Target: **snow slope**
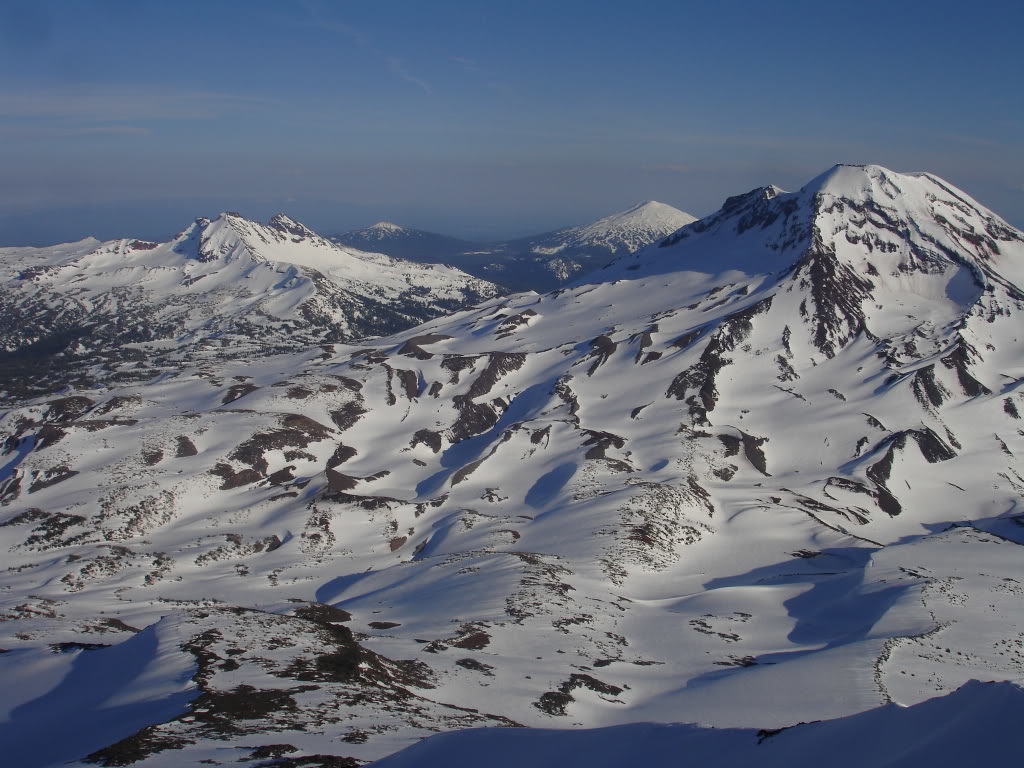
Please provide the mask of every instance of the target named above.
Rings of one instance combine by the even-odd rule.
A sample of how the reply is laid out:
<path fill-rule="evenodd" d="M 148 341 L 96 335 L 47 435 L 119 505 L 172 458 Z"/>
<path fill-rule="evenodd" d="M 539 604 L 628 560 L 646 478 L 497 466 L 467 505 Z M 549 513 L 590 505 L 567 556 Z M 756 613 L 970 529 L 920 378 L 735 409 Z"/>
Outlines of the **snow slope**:
<path fill-rule="evenodd" d="M 958 768 L 965 765 L 997 765 L 1013 758 L 1017 708 L 1024 704 L 1024 689 L 1009 683 L 970 683 L 950 694 L 904 709 L 892 704 L 837 720 L 803 724 L 781 731 L 745 729 L 713 729 L 682 725 L 624 725 L 595 730 L 476 729 L 434 736 L 394 756 L 373 764 L 382 768 L 399 768 L 433 765 L 459 768 L 486 765 L 496 768 L 516 768 L 525 764 L 541 768 L 556 768 L 567 765 L 585 765 L 591 768 L 617 768 L 628 765 L 712 765 L 722 768 L 789 768 L 827 764 L 835 768 L 860 768 L 867 765 L 883 768 Z"/>
<path fill-rule="evenodd" d="M 7 565 L 0 584 L 0 660 L 48 667 L 53 687 L 70 672 L 51 659 L 114 653 L 142 631 L 179 637 L 178 654 L 195 669 L 178 715 L 134 734 L 130 724 L 95 731 L 126 740 L 92 755 L 102 765 L 258 764 L 274 751 L 295 765 L 383 758 L 437 730 L 493 725 L 570 728 L 682 722 L 732 729 L 776 729 L 814 720 L 837 720 L 892 704 L 911 706 L 953 692 L 969 680 L 1024 680 L 1024 520 L 1019 455 L 1024 449 L 1020 316 L 1024 234 L 935 176 L 898 174 L 876 166 L 838 166 L 791 194 L 769 186 L 729 199 L 720 210 L 578 282 L 554 293 L 498 298 L 383 339 L 196 365 L 149 383 L 25 401 L 2 414 L 0 539 Z M 18 693 L 18 724 L 44 716 L 51 700 L 42 689 Z M 174 676 L 148 700 L 162 707 Z M 736 755 L 752 748 L 737 734 Z"/>

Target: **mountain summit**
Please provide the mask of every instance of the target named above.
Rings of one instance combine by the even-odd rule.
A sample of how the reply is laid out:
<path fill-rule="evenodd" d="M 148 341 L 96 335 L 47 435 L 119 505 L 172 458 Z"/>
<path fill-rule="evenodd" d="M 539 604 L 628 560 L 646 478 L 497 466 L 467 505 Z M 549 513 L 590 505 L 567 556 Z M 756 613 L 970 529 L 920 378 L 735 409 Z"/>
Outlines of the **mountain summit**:
<path fill-rule="evenodd" d="M 275 754 L 299 764 L 378 759 L 435 732 L 486 725 L 582 728 L 677 721 L 740 730 L 751 753 L 838 733 L 869 733 L 901 707 L 916 706 L 906 723 L 1008 692 L 972 686 L 946 704 L 921 705 L 975 680 L 1020 681 L 1023 662 L 1024 361 L 1024 234 L 940 178 L 867 166 L 838 166 L 793 193 L 767 186 L 727 199 L 720 210 L 554 292 L 499 297 L 386 337 L 221 360 L 199 359 L 143 383 L 75 390 L 16 403 L 1 419 L 0 540 L 8 565 L 0 576 L 2 696 L 18 734 L 45 734 L 71 714 L 85 718 L 73 740 L 43 740 L 54 763 L 83 757 L 104 765 L 258 761 Z M 293 237 L 231 218 L 199 225 L 174 243 L 198 275 L 207 265 L 197 255 L 246 265 L 240 242 Z M 295 253 L 330 254 L 298 237 Z"/>

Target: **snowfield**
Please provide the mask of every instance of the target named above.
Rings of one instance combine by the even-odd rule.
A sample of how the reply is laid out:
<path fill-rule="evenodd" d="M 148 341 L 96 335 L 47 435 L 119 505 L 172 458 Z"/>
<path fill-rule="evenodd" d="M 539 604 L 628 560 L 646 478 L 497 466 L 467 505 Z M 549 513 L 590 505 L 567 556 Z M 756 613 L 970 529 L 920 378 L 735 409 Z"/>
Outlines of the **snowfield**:
<path fill-rule="evenodd" d="M 545 766 L 570 753 L 592 765 L 671 764 L 683 753 L 730 765 L 807 765 L 827 754 L 838 765 L 953 765 L 953 759 L 994 762 L 1015 744 L 1006 714 L 1020 701 L 1024 669 L 1024 482 L 1016 456 L 1024 450 L 1024 358 L 1019 331 L 1024 301 L 1024 235 L 943 180 L 870 166 L 837 166 L 792 194 L 770 186 L 731 198 L 716 212 L 556 292 L 495 298 L 391 336 L 196 362 L 137 383 L 80 389 L 14 403 L 2 414 L 0 636 L 2 739 L 19 766 L 354 765 L 499 764 L 510 755 Z M 56 717 L 68 723 L 66 740 L 43 739 Z M 295 252 L 292 264 L 314 263 L 320 251 Z"/>

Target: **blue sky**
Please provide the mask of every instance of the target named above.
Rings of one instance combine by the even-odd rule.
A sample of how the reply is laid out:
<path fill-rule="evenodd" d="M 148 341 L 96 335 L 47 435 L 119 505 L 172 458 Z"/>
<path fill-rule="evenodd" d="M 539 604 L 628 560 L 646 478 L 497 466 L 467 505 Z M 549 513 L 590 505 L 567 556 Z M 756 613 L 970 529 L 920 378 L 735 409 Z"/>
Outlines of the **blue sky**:
<path fill-rule="evenodd" d="M 193 217 L 230 209 L 260 218 L 282 209 L 322 231 L 342 230 L 384 219 L 463 236 L 501 238 L 583 222 L 653 197 L 701 216 L 716 209 L 725 197 L 769 182 L 793 189 L 835 162 L 877 162 L 897 170 L 930 170 L 958 185 L 1020 227 L 1024 224 L 1023 2 L 704 2 L 533 0 L 336 0 L 131 0 L 0 0 L 0 242 L 50 242 L 86 235 L 155 237 L 172 233 Z"/>

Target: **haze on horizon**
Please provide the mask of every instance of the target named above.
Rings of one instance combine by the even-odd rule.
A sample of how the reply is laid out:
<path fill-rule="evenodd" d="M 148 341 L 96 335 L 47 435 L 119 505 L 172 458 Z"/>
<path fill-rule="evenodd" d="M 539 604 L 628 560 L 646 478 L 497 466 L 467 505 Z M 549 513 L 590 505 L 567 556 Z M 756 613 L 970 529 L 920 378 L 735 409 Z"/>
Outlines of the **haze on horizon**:
<path fill-rule="evenodd" d="M 501 239 L 588 221 L 651 198 L 700 216 L 715 210 L 725 197 L 769 182 L 793 190 L 835 162 L 878 163 L 900 171 L 928 170 L 948 179 L 1014 224 L 1024 226 L 1024 109 L 1018 97 L 1024 5 L 1010 2 L 899 4 L 866 1 L 855 6 L 812 2 L 707 4 L 691 2 L 465 1 L 296 2 L 4 0 L 0 13 L 0 245 L 53 243 L 87 236 L 167 237 L 194 217 L 228 209 L 262 219 L 281 209 L 325 234 L 368 225 L 380 219 L 473 239 Z"/>

